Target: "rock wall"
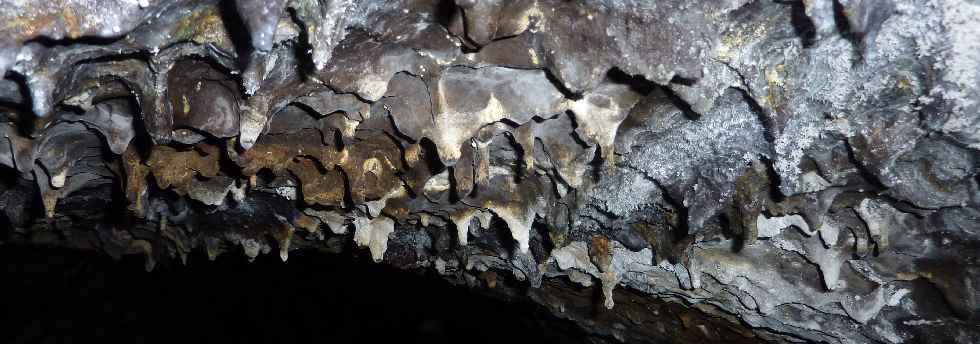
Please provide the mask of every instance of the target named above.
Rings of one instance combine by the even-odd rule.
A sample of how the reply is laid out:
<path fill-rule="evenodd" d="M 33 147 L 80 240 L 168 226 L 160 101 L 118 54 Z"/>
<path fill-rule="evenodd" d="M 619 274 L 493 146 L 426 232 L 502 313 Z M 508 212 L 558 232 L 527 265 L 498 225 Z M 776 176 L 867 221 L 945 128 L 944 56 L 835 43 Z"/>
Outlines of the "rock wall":
<path fill-rule="evenodd" d="M 146 254 L 146 267 L 186 260 L 192 252 L 242 254 L 251 259 L 275 250 L 284 262 L 293 250 L 364 253 L 375 261 L 408 269 L 433 269 L 450 281 L 484 291 L 530 298 L 605 339 L 633 342 L 705 341 L 865 343 L 938 342 L 972 343 L 980 340 L 980 269 L 980 4 L 968 0 L 710 1 L 350 0 L 192 1 L 116 0 L 0 1 L 0 144 L 1 200 L 8 244 L 50 244 L 119 255 Z"/>

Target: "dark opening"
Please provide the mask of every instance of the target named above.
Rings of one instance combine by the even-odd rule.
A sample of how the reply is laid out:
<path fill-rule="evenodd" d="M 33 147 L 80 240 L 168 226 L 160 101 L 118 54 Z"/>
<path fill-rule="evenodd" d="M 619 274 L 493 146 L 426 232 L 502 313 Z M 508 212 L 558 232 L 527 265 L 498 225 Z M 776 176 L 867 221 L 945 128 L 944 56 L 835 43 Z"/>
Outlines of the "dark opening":
<path fill-rule="evenodd" d="M 249 264 L 244 256 L 227 254 L 209 262 L 201 251 L 193 254 L 187 265 L 164 266 L 147 273 L 141 256 L 128 256 L 117 262 L 102 254 L 38 247 L 3 246 L 0 250 L 0 273 L 5 289 L 0 306 L 6 318 L 0 336 L 1 343 L 76 343 L 124 342 L 145 343 L 370 343 L 388 341 L 403 343 L 505 343 L 509 342 L 574 343 L 585 338 L 566 322 L 525 301 L 494 299 L 445 282 L 441 278 L 398 269 L 341 254 L 333 255 L 320 252 L 293 252 L 285 264 L 274 254 L 262 255 Z"/>

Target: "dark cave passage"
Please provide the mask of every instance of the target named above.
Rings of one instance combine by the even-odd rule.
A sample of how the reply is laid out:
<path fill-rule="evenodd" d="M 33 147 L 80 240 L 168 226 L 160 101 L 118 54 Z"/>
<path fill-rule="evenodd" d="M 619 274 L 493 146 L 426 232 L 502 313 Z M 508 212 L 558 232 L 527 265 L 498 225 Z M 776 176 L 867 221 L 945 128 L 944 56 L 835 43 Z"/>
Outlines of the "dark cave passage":
<path fill-rule="evenodd" d="M 0 251 L 0 275 L 5 291 L 0 305 L 5 317 L 0 335 L 1 343 L 88 343 L 113 342 L 160 343 L 370 343 L 375 342 L 422 343 L 496 343 L 507 342 L 578 343 L 586 337 L 571 323 L 556 318 L 532 303 L 495 299 L 469 291 L 463 286 L 453 286 L 442 279 L 342 255 L 295 252 L 285 264 L 273 255 L 262 255 L 250 264 L 241 255 L 226 255 L 209 262 L 203 252 L 190 256 L 188 266 L 170 265 L 144 273 L 142 257 L 128 256 L 117 262 L 104 255 L 59 249 L 4 246 Z"/>

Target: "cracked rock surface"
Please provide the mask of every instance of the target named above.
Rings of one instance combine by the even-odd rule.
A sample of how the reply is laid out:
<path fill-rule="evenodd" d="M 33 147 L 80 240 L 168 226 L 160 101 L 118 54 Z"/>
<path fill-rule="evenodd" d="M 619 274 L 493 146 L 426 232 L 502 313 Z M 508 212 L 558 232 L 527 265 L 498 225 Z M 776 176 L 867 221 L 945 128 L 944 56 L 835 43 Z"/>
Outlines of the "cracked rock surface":
<path fill-rule="evenodd" d="M 294 251 L 352 254 L 404 269 L 434 271 L 447 281 L 481 292 L 531 300 L 594 335 L 589 341 L 682 342 L 974 343 L 980 341 L 980 5 L 971 0 L 808 0 L 804 1 L 482 0 L 66 0 L 50 1 L 0 0 L 0 236 L 4 245 L 55 245 L 113 256 L 145 255 L 145 265 L 196 264 L 195 257 L 278 255 L 285 262 Z"/>

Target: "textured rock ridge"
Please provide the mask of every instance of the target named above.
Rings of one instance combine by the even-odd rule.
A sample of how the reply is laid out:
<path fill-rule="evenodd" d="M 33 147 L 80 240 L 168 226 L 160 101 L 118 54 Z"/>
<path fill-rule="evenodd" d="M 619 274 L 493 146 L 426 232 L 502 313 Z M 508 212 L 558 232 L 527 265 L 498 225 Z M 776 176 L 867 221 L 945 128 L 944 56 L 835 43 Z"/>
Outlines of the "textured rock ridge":
<path fill-rule="evenodd" d="M 434 270 L 451 282 L 485 292 L 528 298 L 596 335 L 593 341 L 816 342 L 843 343 L 980 342 L 980 65 L 980 4 L 964 0 L 712 1 L 292 0 L 64 0 L 48 2 L 0 0 L 0 204 L 4 244 L 48 244 L 119 255 L 144 254 L 147 267 L 188 261 L 193 252 L 245 255 L 249 260 L 276 251 L 284 262 L 295 249 L 353 253 L 406 269 Z"/>

